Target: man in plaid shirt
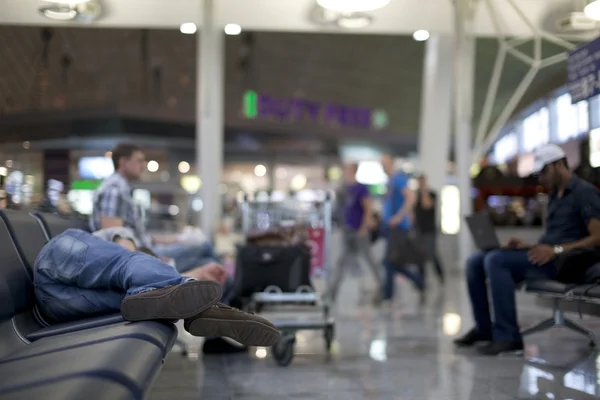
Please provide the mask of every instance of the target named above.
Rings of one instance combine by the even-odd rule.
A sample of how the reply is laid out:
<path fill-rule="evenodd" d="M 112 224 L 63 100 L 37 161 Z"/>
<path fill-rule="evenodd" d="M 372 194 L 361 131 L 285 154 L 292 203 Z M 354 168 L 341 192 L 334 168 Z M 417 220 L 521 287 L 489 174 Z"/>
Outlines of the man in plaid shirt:
<path fill-rule="evenodd" d="M 134 200 L 132 194 L 131 181 L 139 180 L 145 168 L 145 157 L 140 148 L 132 144 L 120 143 L 112 150 L 112 158 L 115 169 L 115 173 L 106 179 L 94 194 L 92 215 L 90 221 L 90 226 L 93 232 L 103 229 L 115 227 L 126 227 L 132 229 L 136 235 L 136 246 L 150 248 L 161 257 L 175 260 L 175 265 L 179 272 L 186 272 L 196 267 L 213 262 L 218 262 L 218 258 L 211 245 L 207 243 L 200 245 L 183 245 L 171 240 L 157 240 L 150 237 L 147 233 L 143 210 Z"/>

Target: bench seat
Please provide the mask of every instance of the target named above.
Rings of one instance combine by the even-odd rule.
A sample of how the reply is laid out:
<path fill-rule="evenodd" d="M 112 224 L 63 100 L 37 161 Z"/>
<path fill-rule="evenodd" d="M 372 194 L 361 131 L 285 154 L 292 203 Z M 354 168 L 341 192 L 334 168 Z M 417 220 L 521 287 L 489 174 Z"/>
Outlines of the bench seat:
<path fill-rule="evenodd" d="M 587 298 L 600 300 L 600 286 L 596 285 L 581 285 L 576 287 L 573 291 L 574 296 L 579 297 L 585 297 Z"/>
<path fill-rule="evenodd" d="M 51 236 L 37 220 L 25 212 L 10 210 L 0 210 L 0 305 L 0 399 L 91 400 L 134 400 L 146 398 L 153 381 L 161 369 L 164 358 L 173 346 L 177 336 L 177 328 L 171 323 L 148 321 L 131 323 L 124 321 L 120 314 L 87 318 L 67 323 L 49 324 L 38 311 L 33 286 L 33 265 L 41 249 Z M 63 227 L 58 226 L 53 233 L 58 234 Z"/>
<path fill-rule="evenodd" d="M 146 342 L 159 349 L 163 358 L 169 352 L 173 345 L 177 330 L 173 324 L 164 324 L 159 322 L 148 321 L 135 323 L 124 323 L 83 330 L 40 339 L 5 356 L 0 359 L 0 366 L 14 361 L 55 353 L 58 357 L 61 352 L 72 349 L 82 348 L 97 343 L 109 343 L 124 339 L 134 339 Z"/>
<path fill-rule="evenodd" d="M 572 284 L 567 284 L 551 280 L 540 279 L 538 280 L 532 280 L 525 283 L 525 291 L 527 292 L 540 294 L 563 295 L 567 294 L 574 289 L 578 285 Z"/>
<path fill-rule="evenodd" d="M 122 384 L 108 379 L 97 377 L 71 377 L 52 382 L 34 385 L 7 393 L 2 395 L 2 400 L 44 399 L 45 400 L 101 400 L 105 399 L 118 400 L 129 400 L 133 397 L 134 393 Z"/>
<path fill-rule="evenodd" d="M 107 379 L 125 386 L 131 393 L 131 398 L 142 398 L 153 381 L 159 370 L 158 366 L 162 364 L 163 352 L 158 346 L 148 341 L 136 338 L 119 338 L 110 341 L 93 343 L 49 353 L 44 353 L 24 358 L 9 360 L 0 364 L 0 399 L 5 394 L 37 385 L 53 383 L 57 381 L 78 377 L 97 377 Z M 29 352 L 31 347 L 36 347 L 36 342 L 22 350 Z"/>
<path fill-rule="evenodd" d="M 35 331 L 27 335 L 27 340 L 34 341 L 44 338 L 89 329 L 116 324 L 124 322 L 121 313 L 109 315 L 94 317 L 71 322 L 54 324 Z"/>

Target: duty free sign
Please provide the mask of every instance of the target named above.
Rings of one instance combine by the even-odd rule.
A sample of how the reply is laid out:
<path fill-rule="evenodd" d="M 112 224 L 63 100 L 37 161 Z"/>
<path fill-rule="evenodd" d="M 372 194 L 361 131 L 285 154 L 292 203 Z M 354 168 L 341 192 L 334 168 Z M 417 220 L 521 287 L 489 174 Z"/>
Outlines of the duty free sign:
<path fill-rule="evenodd" d="M 282 121 L 307 121 L 313 123 L 320 123 L 362 129 L 373 129 L 380 130 L 388 127 L 388 114 L 383 110 L 374 110 L 362 107 L 354 107 L 332 103 L 322 103 L 305 99 L 291 98 L 282 98 L 261 94 L 254 91 L 246 91 L 243 97 L 243 111 L 246 119 L 278 119 Z"/>

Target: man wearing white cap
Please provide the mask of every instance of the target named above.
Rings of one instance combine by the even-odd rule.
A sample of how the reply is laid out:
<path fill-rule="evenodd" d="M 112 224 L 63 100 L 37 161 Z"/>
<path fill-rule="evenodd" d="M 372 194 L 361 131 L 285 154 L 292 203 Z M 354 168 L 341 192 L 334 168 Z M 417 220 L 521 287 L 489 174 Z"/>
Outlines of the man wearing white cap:
<path fill-rule="evenodd" d="M 523 343 L 518 326 L 514 292 L 516 284 L 528 279 L 537 278 L 554 278 L 557 274 L 555 260 L 561 254 L 577 248 L 600 246 L 600 192 L 592 185 L 580 179 L 570 172 L 565 153 L 559 146 L 548 144 L 535 150 L 535 171 L 538 175 L 540 183 L 550 191 L 545 232 L 536 244 L 528 244 L 516 238 L 511 238 L 504 248 L 472 255 L 467 262 L 467 279 L 470 298 L 476 326 L 468 333 L 454 342 L 459 347 L 471 346 L 479 342 L 490 342 L 479 350 L 482 354 L 490 355 L 523 350 Z M 490 283 L 494 320 L 492 323 L 486 278 Z"/>

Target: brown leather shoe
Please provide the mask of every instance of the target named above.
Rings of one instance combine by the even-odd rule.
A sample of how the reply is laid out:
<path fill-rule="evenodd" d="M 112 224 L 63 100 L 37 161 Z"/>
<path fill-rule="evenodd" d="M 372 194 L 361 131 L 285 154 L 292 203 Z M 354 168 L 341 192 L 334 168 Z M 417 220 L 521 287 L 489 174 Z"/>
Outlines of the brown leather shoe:
<path fill-rule="evenodd" d="M 222 288 L 217 282 L 211 281 L 197 281 L 193 280 L 181 284 L 153 290 L 129 296 L 124 299 L 121 304 L 121 312 L 124 319 L 130 321 L 157 320 L 176 320 L 188 318 L 208 309 L 220 300 L 222 293 Z"/>
<path fill-rule="evenodd" d="M 233 308 L 220 303 L 191 318 L 186 319 L 184 325 L 185 329 L 194 336 L 207 337 L 228 337 L 246 346 L 272 346 L 277 342 L 280 336 L 279 330 L 270 322 L 262 317 Z"/>

